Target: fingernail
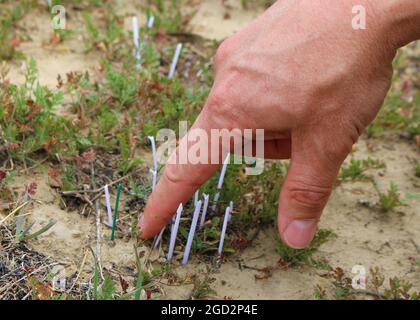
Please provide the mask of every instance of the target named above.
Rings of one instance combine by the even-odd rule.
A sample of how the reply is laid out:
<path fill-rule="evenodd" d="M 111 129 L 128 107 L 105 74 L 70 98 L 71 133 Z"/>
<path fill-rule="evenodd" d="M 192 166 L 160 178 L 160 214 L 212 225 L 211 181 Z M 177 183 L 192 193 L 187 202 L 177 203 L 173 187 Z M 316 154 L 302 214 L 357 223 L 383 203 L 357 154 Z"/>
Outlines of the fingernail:
<path fill-rule="evenodd" d="M 139 218 L 138 223 L 138 228 L 140 232 L 142 232 L 144 227 L 144 215 L 143 215 Z"/>
<path fill-rule="evenodd" d="M 286 244 L 293 248 L 298 249 L 302 249 L 308 246 L 313 239 L 315 235 L 317 229 L 318 221 L 314 219 L 309 220 L 295 220 L 291 221 L 284 232 L 283 237 Z"/>

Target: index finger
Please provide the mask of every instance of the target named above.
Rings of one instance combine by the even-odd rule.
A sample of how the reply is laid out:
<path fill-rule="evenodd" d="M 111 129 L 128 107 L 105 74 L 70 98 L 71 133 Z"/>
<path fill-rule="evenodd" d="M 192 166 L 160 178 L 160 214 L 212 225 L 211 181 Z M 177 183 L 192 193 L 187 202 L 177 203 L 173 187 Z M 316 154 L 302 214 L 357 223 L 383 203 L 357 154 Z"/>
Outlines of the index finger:
<path fill-rule="evenodd" d="M 220 148 L 220 144 L 212 147 L 211 143 L 207 143 L 207 164 L 193 164 L 188 161 L 185 163 L 180 163 L 179 159 L 180 155 L 186 151 L 195 142 L 188 139 L 190 132 L 199 129 L 209 137 L 211 129 L 218 128 L 223 120 L 217 121 L 204 110 L 200 114 L 189 132 L 181 141 L 177 149 L 171 156 L 157 185 L 155 190 L 149 198 L 144 213 L 139 222 L 139 227 L 141 232 L 140 237 L 143 239 L 148 239 L 160 232 L 163 227 L 167 224 L 175 213 L 180 204 L 187 202 L 200 186 L 208 180 L 221 166 L 221 159 L 229 150 L 221 150 L 218 164 L 212 164 L 211 157 L 211 148 Z"/>

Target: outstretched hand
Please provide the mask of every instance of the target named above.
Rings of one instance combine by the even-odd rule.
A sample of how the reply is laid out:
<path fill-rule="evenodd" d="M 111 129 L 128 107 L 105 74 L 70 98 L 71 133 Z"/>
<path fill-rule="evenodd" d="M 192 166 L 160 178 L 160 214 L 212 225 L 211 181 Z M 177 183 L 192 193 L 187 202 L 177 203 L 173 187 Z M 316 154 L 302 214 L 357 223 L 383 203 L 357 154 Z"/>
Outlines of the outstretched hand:
<path fill-rule="evenodd" d="M 322 212 L 328 200 L 340 166 L 367 125 L 372 121 L 379 110 L 390 85 L 392 73 L 392 62 L 397 48 L 403 44 L 404 40 L 394 40 L 388 31 L 390 24 L 383 13 L 390 8 L 379 5 L 388 1 L 377 1 L 374 8 L 365 1 L 358 1 L 366 5 L 368 26 L 367 30 L 352 30 L 352 1 L 306 1 L 280 0 L 246 28 L 222 43 L 215 56 L 215 82 L 207 101 L 192 129 L 199 128 L 209 133 L 211 129 L 265 129 L 265 157 L 273 159 L 291 159 L 287 176 L 281 191 L 278 212 L 278 227 L 281 237 L 286 244 L 294 248 L 302 248 L 308 245 L 314 237 Z M 180 203 L 188 201 L 195 191 L 219 169 L 221 165 L 183 164 L 167 164 L 155 191 L 150 197 L 143 216 L 139 224 L 142 238 L 150 238 L 159 232 L 170 220 Z M 179 146 L 187 145 L 188 141 L 184 137 Z"/>

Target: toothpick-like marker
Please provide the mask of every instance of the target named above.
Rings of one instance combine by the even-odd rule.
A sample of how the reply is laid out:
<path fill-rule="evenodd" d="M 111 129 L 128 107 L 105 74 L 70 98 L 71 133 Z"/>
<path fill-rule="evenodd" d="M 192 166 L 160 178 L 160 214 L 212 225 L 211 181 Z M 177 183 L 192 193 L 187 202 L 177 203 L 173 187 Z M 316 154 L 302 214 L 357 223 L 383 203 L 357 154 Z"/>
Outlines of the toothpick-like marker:
<path fill-rule="evenodd" d="M 138 20 L 136 16 L 134 16 L 132 20 L 133 36 L 134 50 L 134 54 L 136 61 L 136 68 L 139 69 L 141 68 L 141 56 L 139 40 L 139 29 Z"/>
<path fill-rule="evenodd" d="M 158 167 L 156 151 L 156 145 L 155 140 L 153 136 L 149 136 L 148 138 L 150 141 L 152 148 L 153 166 L 153 170 L 158 171 Z"/>
<path fill-rule="evenodd" d="M 119 203 L 121 190 L 121 185 L 122 184 L 118 183 L 117 188 L 117 192 L 116 201 L 114 209 L 114 214 L 112 227 L 111 240 L 113 241 L 115 238 L 115 232 L 117 220 L 118 210 Z"/>
<path fill-rule="evenodd" d="M 199 216 L 199 214 L 201 210 L 202 201 L 200 199 L 197 204 L 194 211 L 193 216 L 191 227 L 189 233 L 185 250 L 182 262 L 182 265 L 185 267 L 188 262 L 189 256 L 191 249 L 192 244 L 196 229 Z"/>
<path fill-rule="evenodd" d="M 178 207 L 176 216 L 174 224 L 172 225 L 172 229 L 170 239 L 169 249 L 168 250 L 167 261 L 171 261 L 172 260 L 175 246 L 177 233 L 178 231 L 180 220 L 182 213 L 183 209 L 183 205 L 181 203 L 179 207 Z"/>
<path fill-rule="evenodd" d="M 222 188 L 228 164 L 229 164 L 230 160 L 230 154 L 228 154 L 224 161 L 220 175 L 218 182 L 217 188 L 218 190 L 214 197 L 212 208 L 212 212 L 215 212 L 216 210 L 218 201 L 220 197 L 220 192 Z"/>
<path fill-rule="evenodd" d="M 200 230 L 204 225 L 205 221 L 208 207 L 209 201 L 209 195 L 205 194 L 203 194 L 204 199 L 204 203 L 201 217 L 200 226 Z"/>
<path fill-rule="evenodd" d="M 153 251 L 155 249 L 156 249 L 159 244 L 161 240 L 166 227 L 164 227 L 159 234 L 160 235 L 155 236 L 152 246 Z M 150 169 L 150 171 L 152 175 L 152 192 L 154 192 L 156 188 L 157 182 L 157 171 L 155 170 Z"/>
<path fill-rule="evenodd" d="M 214 195 L 212 208 L 211 209 L 213 213 L 216 211 L 218 200 L 219 202 L 220 195 L 220 191 L 216 191 L 218 192 Z"/>
<path fill-rule="evenodd" d="M 111 228 L 113 225 L 113 216 L 111 207 L 110 202 L 110 196 L 108 184 L 104 186 L 105 199 L 107 212 L 108 218 L 108 224 Z"/>
<path fill-rule="evenodd" d="M 222 189 L 223 183 L 227 168 L 228 163 L 229 165 L 230 158 L 230 154 L 228 154 L 223 164 L 222 170 L 220 175 L 217 187 L 220 191 Z"/>
<path fill-rule="evenodd" d="M 177 64 L 182 50 L 182 46 L 184 46 L 180 43 L 179 43 L 176 48 L 175 52 L 170 68 L 168 76 L 168 79 L 172 79 L 174 76 Z"/>
<path fill-rule="evenodd" d="M 199 191 L 197 190 L 194 195 L 194 206 L 196 207 L 198 203 Z"/>
<path fill-rule="evenodd" d="M 229 223 L 231 220 L 234 206 L 233 201 L 231 201 L 229 207 L 230 214 L 229 215 Z"/>
<path fill-rule="evenodd" d="M 219 245 L 218 252 L 219 257 L 221 257 L 222 253 L 225 236 L 228 222 L 230 214 L 230 207 L 227 207 L 225 211 L 224 221 L 223 223 Z"/>
<path fill-rule="evenodd" d="M 157 183 L 157 171 L 151 169 L 150 172 L 152 176 L 152 191 L 155 191 Z"/>
<path fill-rule="evenodd" d="M 152 15 L 150 15 L 147 22 L 147 27 L 148 29 L 152 29 L 154 25 L 155 17 Z"/>
<path fill-rule="evenodd" d="M 166 226 L 164 227 L 163 227 L 161 231 L 157 237 L 156 236 L 154 242 L 153 246 L 153 250 L 157 248 L 159 244 L 162 239 L 164 231 L 166 230 Z"/>

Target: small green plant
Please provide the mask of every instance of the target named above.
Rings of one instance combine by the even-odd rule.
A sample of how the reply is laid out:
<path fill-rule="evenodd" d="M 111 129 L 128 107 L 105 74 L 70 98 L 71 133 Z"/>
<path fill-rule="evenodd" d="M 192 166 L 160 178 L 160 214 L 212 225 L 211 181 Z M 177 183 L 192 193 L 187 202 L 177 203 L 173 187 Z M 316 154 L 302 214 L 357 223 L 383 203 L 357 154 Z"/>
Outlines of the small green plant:
<path fill-rule="evenodd" d="M 351 285 L 352 281 L 350 278 L 346 277 L 343 269 L 338 267 L 332 271 L 333 281 L 334 290 L 335 298 L 339 300 L 343 299 L 347 299 L 351 293 L 352 289 Z"/>
<path fill-rule="evenodd" d="M 19 211 L 16 219 L 15 226 L 15 238 L 16 242 L 27 241 L 35 239 L 47 231 L 55 225 L 56 221 L 51 221 L 42 227 L 37 231 L 31 234 L 30 232 L 35 223 L 35 222 L 30 223 L 29 225 L 25 227 L 25 216 L 23 210 L 23 206 Z M 31 194 L 35 194 L 37 187 L 35 183 L 31 183 L 26 189 L 25 194 L 28 195 L 27 199 L 24 198 L 24 200 L 29 201 L 29 195 Z"/>
<path fill-rule="evenodd" d="M 385 164 L 381 161 L 372 159 L 370 157 L 363 160 L 359 160 L 351 159 L 349 165 L 341 167 L 340 178 L 345 181 L 348 180 L 365 180 L 368 178 L 363 174 L 366 170 L 374 168 L 375 169 L 384 168 Z"/>
<path fill-rule="evenodd" d="M 344 180 L 347 179 L 354 180 L 359 179 L 363 177 L 363 170 L 361 165 L 361 161 L 352 159 L 349 165 L 341 169 L 340 177 Z"/>
<path fill-rule="evenodd" d="M 154 6 L 155 10 L 149 9 L 149 14 L 153 14 L 155 17 L 155 29 L 163 28 L 167 32 L 178 32 L 183 31 L 184 23 L 187 22 L 183 19 L 189 18 L 182 14 L 181 9 L 180 1 L 170 0 L 171 1 L 160 0 L 156 0 Z M 192 16 L 188 17 L 191 18 Z"/>
<path fill-rule="evenodd" d="M 415 171 L 415 175 L 420 178 L 420 161 L 416 163 Z"/>
<path fill-rule="evenodd" d="M 371 283 L 378 298 L 383 298 L 389 300 L 420 300 L 420 292 L 411 292 L 413 287 L 411 283 L 404 279 L 398 277 L 394 277 L 389 279 L 389 287 L 384 289 L 385 277 L 381 273 L 378 267 L 370 268 L 370 275 Z M 383 287 L 383 293 L 382 295 L 380 291 Z"/>
<path fill-rule="evenodd" d="M 81 138 L 77 127 L 72 124 L 70 120 L 56 114 L 55 109 L 61 102 L 63 98 L 63 92 L 53 92 L 36 82 L 37 76 L 37 68 L 34 60 L 29 60 L 27 65 L 26 80 L 25 84 L 20 86 L 11 85 L 6 87 L 0 96 L 0 127 L 3 133 L 0 137 L 1 144 L 5 145 L 7 150 L 8 156 L 14 160 L 18 160 L 26 164 L 26 161 L 37 162 L 32 157 L 42 151 L 50 157 L 60 156 L 64 157 L 77 155 L 80 145 Z"/>
<path fill-rule="evenodd" d="M 119 162 L 119 166 L 121 170 L 124 175 L 126 174 L 133 168 L 141 163 L 141 159 L 135 159 L 133 155 L 134 149 L 129 135 L 128 132 L 124 132 L 126 133 L 120 133 L 118 136 L 119 145 L 120 149 L 120 153 L 121 157 Z"/>
<path fill-rule="evenodd" d="M 28 9 L 30 4 L 29 1 L 22 1 L 15 3 L 11 6 L 9 1 L 0 1 L 0 60 L 10 60 L 16 57 L 22 57 L 22 54 L 15 50 L 17 46 L 20 41 L 17 34 L 16 22 L 22 18 Z"/>
<path fill-rule="evenodd" d="M 394 277 L 389 279 L 389 288 L 385 289 L 384 293 L 385 297 L 389 300 L 398 300 L 402 299 L 409 300 L 409 299 L 418 300 L 419 298 L 418 293 L 416 293 L 410 294 L 410 290 L 412 289 L 413 285 L 407 281 L 403 279 L 397 278 L 399 277 Z"/>
<path fill-rule="evenodd" d="M 313 254 L 317 251 L 319 247 L 327 241 L 330 237 L 335 235 L 332 231 L 325 229 L 320 229 L 317 233 L 313 241 L 307 248 L 298 250 L 290 248 L 285 244 L 279 240 L 276 248 L 281 257 L 286 264 L 292 267 L 302 265 L 316 265 L 316 260 L 313 259 Z"/>
<path fill-rule="evenodd" d="M 391 182 L 390 186 L 387 192 L 385 193 L 380 193 L 380 204 L 381 208 L 384 212 L 388 212 L 395 208 L 395 207 L 399 206 L 403 204 L 401 200 L 400 201 L 400 196 L 398 187 L 395 183 Z"/>
<path fill-rule="evenodd" d="M 203 280 L 201 280 L 197 277 L 193 278 L 194 287 L 190 297 L 190 299 L 195 300 L 201 300 L 209 298 L 209 297 L 217 295 L 217 292 L 213 289 L 211 288 L 211 284 L 215 282 L 216 280 L 215 278 L 209 277 L 207 274 Z"/>
<path fill-rule="evenodd" d="M 314 299 L 319 300 L 325 300 L 327 299 L 327 295 L 326 290 L 321 287 L 320 285 L 316 285 L 314 292 Z"/>
<path fill-rule="evenodd" d="M 93 281 L 95 282 L 94 292 L 95 292 L 94 296 L 95 300 L 114 300 L 116 292 L 116 287 L 112 278 L 109 274 L 105 274 L 104 276 L 104 280 L 102 284 L 103 285 L 98 285 L 98 284 L 97 280 Z M 99 273 L 95 274 L 95 279 L 99 279 Z"/>
<path fill-rule="evenodd" d="M 137 92 L 137 81 L 134 75 L 131 75 L 126 73 L 118 72 L 112 69 L 111 65 L 108 63 L 104 63 L 106 72 L 107 82 L 111 90 L 112 94 L 112 98 L 119 102 L 119 105 L 122 107 L 127 106 L 135 100 Z"/>
<path fill-rule="evenodd" d="M 107 58 L 111 60 L 117 60 L 124 55 L 124 46 L 121 45 L 126 36 L 124 29 L 122 17 L 116 15 L 114 10 L 107 8 L 107 9 L 103 18 L 103 24 L 99 23 L 94 20 L 90 12 L 85 11 L 81 14 L 85 23 L 88 36 L 87 42 L 87 50 L 89 51 L 95 48 L 104 52 Z M 103 28 L 98 27 L 98 25 L 104 25 Z"/>
<path fill-rule="evenodd" d="M 420 134 L 420 108 L 418 108 L 420 100 L 420 94 L 414 94 L 414 101 L 409 101 L 403 98 L 403 92 L 399 86 L 392 86 L 390 91 L 385 100 L 384 104 L 374 122 L 368 127 L 367 132 L 369 137 L 382 133 L 386 129 L 392 129 L 407 133 L 410 137 Z M 397 57 L 394 61 L 394 66 L 395 70 L 406 68 L 402 62 L 407 58 L 405 50 L 400 50 L 397 55 Z M 393 83 L 400 81 L 400 72 L 394 72 Z"/>

